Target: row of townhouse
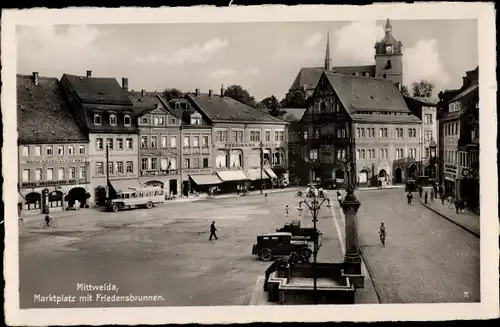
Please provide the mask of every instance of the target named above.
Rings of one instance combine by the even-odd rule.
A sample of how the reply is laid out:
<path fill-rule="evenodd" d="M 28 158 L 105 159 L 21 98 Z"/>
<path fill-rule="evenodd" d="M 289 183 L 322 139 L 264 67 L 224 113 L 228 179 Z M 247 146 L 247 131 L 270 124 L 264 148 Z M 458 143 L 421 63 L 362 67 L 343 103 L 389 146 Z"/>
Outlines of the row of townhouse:
<path fill-rule="evenodd" d="M 95 78 L 88 70 L 86 77 L 64 74 L 61 79 L 40 77 L 37 72 L 27 76 L 17 75 L 18 101 L 19 187 L 19 208 L 36 212 L 45 206 L 63 209 L 67 205 L 72 207 L 77 199 L 82 206 L 101 205 L 118 191 L 141 186 L 161 186 L 171 195 L 189 196 L 193 192 L 205 192 L 215 187 L 222 191 L 232 191 L 241 187 L 258 187 L 287 176 L 287 123 L 223 95 L 216 95 L 211 91 L 202 94 L 197 90 L 180 98 L 166 99 L 161 93 L 128 91 L 128 79 L 123 77 L 121 86 L 115 78 Z"/>

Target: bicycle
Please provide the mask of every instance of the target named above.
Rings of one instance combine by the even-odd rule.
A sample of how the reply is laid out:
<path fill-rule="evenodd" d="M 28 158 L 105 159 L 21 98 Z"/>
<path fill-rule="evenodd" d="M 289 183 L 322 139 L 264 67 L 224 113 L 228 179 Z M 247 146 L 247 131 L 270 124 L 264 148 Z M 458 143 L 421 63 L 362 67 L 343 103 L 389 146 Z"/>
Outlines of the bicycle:
<path fill-rule="evenodd" d="M 52 227 L 53 228 L 57 228 L 58 226 L 58 225 L 54 218 L 51 218 L 48 225 L 46 221 L 41 222 L 40 228 L 48 228 Z"/>

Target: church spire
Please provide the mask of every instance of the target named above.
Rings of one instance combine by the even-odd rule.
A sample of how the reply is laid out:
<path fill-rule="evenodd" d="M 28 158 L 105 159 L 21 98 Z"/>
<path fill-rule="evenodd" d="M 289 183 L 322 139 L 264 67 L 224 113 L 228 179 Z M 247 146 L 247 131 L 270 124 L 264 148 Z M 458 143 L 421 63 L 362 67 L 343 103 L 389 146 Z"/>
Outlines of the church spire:
<path fill-rule="evenodd" d="M 385 27 L 385 31 L 386 35 L 388 35 L 392 34 L 392 25 L 389 18 L 388 17 L 386 23 Z"/>
<path fill-rule="evenodd" d="M 326 71 L 330 71 L 331 70 L 331 66 L 330 49 L 329 34 L 329 30 L 327 33 L 327 41 L 326 48 L 325 63 L 324 68 Z"/>

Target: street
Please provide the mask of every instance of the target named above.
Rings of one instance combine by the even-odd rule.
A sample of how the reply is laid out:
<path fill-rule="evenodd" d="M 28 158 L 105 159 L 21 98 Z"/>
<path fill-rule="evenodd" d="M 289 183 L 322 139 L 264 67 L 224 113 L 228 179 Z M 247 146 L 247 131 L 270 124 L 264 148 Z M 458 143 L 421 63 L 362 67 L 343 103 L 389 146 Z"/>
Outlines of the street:
<path fill-rule="evenodd" d="M 382 303 L 435 303 L 476 302 L 480 301 L 480 257 L 479 238 L 424 207 L 420 202 L 416 192 L 411 206 L 407 205 L 405 193 L 402 189 L 380 191 L 378 190 L 356 192 L 362 204 L 358 212 L 360 241 L 364 254 L 365 261 L 372 273 L 372 278 Z M 378 230 L 381 222 L 385 223 L 387 232 L 386 247 L 380 245 Z"/>

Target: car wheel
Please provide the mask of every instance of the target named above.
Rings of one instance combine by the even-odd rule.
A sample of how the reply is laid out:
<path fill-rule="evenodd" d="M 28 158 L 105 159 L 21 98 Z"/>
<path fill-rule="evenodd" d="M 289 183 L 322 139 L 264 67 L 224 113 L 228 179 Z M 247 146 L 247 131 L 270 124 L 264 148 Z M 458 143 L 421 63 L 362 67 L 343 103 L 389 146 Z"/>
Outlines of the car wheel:
<path fill-rule="evenodd" d="M 270 249 L 264 249 L 260 251 L 259 256 L 263 261 L 269 261 L 271 260 L 273 256 L 272 253 Z"/>
<path fill-rule="evenodd" d="M 153 203 L 150 201 L 146 203 L 146 207 L 147 209 L 151 209 L 153 207 Z"/>
<path fill-rule="evenodd" d="M 112 209 L 113 212 L 118 212 L 118 205 L 117 204 L 113 204 Z"/>

